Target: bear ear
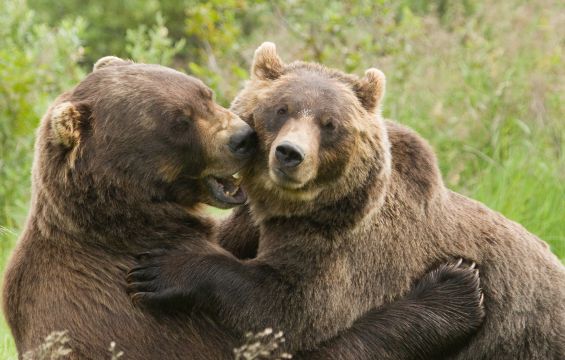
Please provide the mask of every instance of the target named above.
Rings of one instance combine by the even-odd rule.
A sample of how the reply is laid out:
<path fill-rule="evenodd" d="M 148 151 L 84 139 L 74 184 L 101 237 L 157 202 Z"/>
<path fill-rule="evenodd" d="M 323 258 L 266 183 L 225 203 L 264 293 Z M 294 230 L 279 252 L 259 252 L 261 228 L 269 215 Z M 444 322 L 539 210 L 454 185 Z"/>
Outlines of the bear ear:
<path fill-rule="evenodd" d="M 109 66 L 120 66 L 129 65 L 133 63 L 132 61 L 124 60 L 120 58 L 113 56 L 106 56 L 101 58 L 94 64 L 93 68 L 93 72 Z"/>
<path fill-rule="evenodd" d="M 365 72 L 365 76 L 359 80 L 354 89 L 361 103 L 365 109 L 371 112 L 379 108 L 385 92 L 386 82 L 386 78 L 383 72 L 375 68 L 370 68 Z"/>
<path fill-rule="evenodd" d="M 71 148 L 79 144 L 80 138 L 79 128 L 82 115 L 80 111 L 71 102 L 67 101 L 59 104 L 52 109 L 50 122 L 51 126 L 52 141 L 56 144 L 62 145 L 66 148 Z"/>
<path fill-rule="evenodd" d="M 253 60 L 251 71 L 252 78 L 262 80 L 275 80 L 283 74 L 284 68 L 284 63 L 277 54 L 275 44 L 271 42 L 265 42 L 256 49 Z"/>

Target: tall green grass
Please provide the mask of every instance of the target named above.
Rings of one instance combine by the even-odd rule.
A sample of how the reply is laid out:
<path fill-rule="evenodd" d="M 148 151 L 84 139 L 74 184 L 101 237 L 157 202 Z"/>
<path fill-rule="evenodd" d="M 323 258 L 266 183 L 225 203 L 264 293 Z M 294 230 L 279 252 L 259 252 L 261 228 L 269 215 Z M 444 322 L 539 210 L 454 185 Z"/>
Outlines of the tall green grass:
<path fill-rule="evenodd" d="M 136 16 L 125 18 L 103 13 L 104 1 L 87 5 L 75 0 L 63 0 L 61 10 L 42 0 L 30 0 L 41 12 L 35 13 L 24 0 L 6 0 L 0 3 L 0 270 L 4 268 L 25 218 L 29 201 L 30 175 L 34 130 L 51 100 L 78 81 L 90 68 L 94 59 L 111 54 L 164 63 L 197 75 L 217 90 L 219 100 L 227 104 L 248 76 L 249 61 L 255 46 L 266 40 L 274 40 L 284 60 L 307 59 L 360 74 L 367 68 L 376 66 L 384 70 L 388 81 L 384 115 L 417 129 L 436 150 L 446 184 L 454 190 L 476 199 L 516 221 L 547 242 L 561 259 L 565 259 L 565 97 L 565 4 L 556 0 L 446 1 L 442 0 L 358 1 L 307 0 L 302 2 L 235 1 L 153 2 L 146 7 L 138 0 L 127 0 L 116 9 Z M 0 319 L 0 359 L 16 359 L 16 352 L 7 327 Z M 159 12 L 166 15 L 148 23 Z"/>

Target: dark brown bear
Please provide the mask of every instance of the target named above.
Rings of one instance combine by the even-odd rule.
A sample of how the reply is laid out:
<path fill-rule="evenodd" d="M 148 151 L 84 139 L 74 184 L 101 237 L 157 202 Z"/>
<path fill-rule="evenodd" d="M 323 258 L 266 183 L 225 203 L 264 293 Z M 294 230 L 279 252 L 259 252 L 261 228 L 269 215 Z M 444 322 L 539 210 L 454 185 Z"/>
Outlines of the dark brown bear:
<path fill-rule="evenodd" d="M 202 316 L 179 316 L 165 321 L 154 318 L 134 307 L 126 293 L 125 270 L 133 264 L 133 254 L 165 244 L 181 244 L 195 248 L 212 235 L 213 223 L 199 209 L 200 202 L 218 205 L 230 203 L 238 204 L 246 199 L 242 192 L 230 197 L 221 191 L 220 179 L 236 173 L 252 152 L 254 146 L 245 147 L 252 130 L 234 114 L 214 103 L 212 92 L 199 80 L 160 66 L 129 63 L 110 56 L 99 60 L 92 73 L 73 89 L 58 98 L 42 120 L 38 133 L 33 171 L 33 193 L 29 218 L 6 271 L 3 292 L 4 311 L 20 354 L 36 347 L 53 330 L 68 330 L 71 338 L 72 358 L 102 359 L 108 357 L 110 340 L 131 359 L 184 358 L 188 355 L 203 359 L 227 357 L 237 338 Z"/>
<path fill-rule="evenodd" d="M 127 359 L 227 359 L 232 357 L 232 348 L 242 340 L 240 334 L 217 325 L 202 314 L 164 316 L 158 317 L 133 306 L 126 291 L 125 270 L 133 265 L 135 254 L 166 245 L 179 247 L 192 254 L 223 250 L 207 241 L 213 236 L 213 221 L 199 211 L 201 203 L 227 207 L 244 202 L 246 197 L 230 179 L 244 164 L 254 149 L 254 135 L 250 127 L 231 112 L 214 103 L 212 92 L 199 80 L 157 65 L 134 64 L 110 56 L 97 62 L 93 72 L 72 90 L 60 96 L 42 119 L 37 138 L 33 177 L 32 202 L 28 220 L 5 273 L 3 295 L 3 308 L 20 353 L 34 349 L 53 330 L 69 330 L 72 359 L 103 359 L 109 357 L 108 346 L 114 340 Z M 451 266 L 431 274 L 407 297 L 388 307 L 371 312 L 349 332 L 345 332 L 311 357 L 330 359 L 343 348 L 354 358 L 356 348 L 385 350 L 384 344 L 402 339 L 406 346 L 390 356 L 407 357 L 430 345 L 446 346 L 480 323 L 481 307 L 477 305 L 478 280 L 471 270 Z M 442 322 L 454 308 L 465 317 L 461 323 L 449 324 Z M 410 319 L 408 328 L 397 327 L 394 321 L 399 315 Z M 450 297 L 447 302 L 440 302 L 446 295 Z M 424 328 L 425 335 L 417 335 Z"/>
<path fill-rule="evenodd" d="M 171 293 L 197 303 L 203 303 L 202 294 L 206 294 L 206 305 L 241 330 L 259 328 L 268 325 L 284 330 L 292 348 L 309 348 L 346 328 L 367 310 L 390 302 L 408 291 L 410 284 L 430 267 L 446 258 L 461 256 L 475 261 L 480 267 L 488 316 L 479 333 L 453 357 L 461 359 L 563 359 L 565 344 L 565 268 L 542 241 L 519 225 L 478 203 L 446 189 L 442 181 L 434 154 L 429 145 L 414 132 L 396 123 L 382 121 L 380 108 L 385 89 L 385 77 L 378 69 L 369 69 L 362 79 L 315 64 L 298 62 L 285 65 L 277 55 L 274 44 L 265 43 L 256 52 L 252 69 L 252 78 L 234 102 L 232 109 L 256 128 L 259 139 L 259 153 L 243 173 L 244 185 L 249 197 L 249 221 L 243 209 L 234 216 L 257 225 L 260 239 L 256 258 L 242 263 L 221 255 L 212 258 L 217 269 L 199 266 L 213 261 L 186 256 L 183 268 L 179 266 L 180 259 L 173 260 L 174 270 L 169 265 L 171 254 L 156 254 L 143 262 L 154 276 L 160 268 L 160 275 L 143 285 L 159 286 L 149 300 L 167 301 Z M 171 272 L 182 273 L 184 278 L 172 279 Z M 236 251 L 249 251 L 247 246 L 236 246 Z"/>

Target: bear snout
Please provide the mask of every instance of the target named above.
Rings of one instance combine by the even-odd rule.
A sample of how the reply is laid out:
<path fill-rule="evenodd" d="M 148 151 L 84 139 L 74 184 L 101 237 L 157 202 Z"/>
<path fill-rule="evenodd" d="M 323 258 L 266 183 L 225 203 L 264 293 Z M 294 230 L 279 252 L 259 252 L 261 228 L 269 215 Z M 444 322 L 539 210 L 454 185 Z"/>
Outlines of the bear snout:
<path fill-rule="evenodd" d="M 300 146 L 287 141 L 285 141 L 276 147 L 275 152 L 275 156 L 278 163 L 281 168 L 293 168 L 301 164 L 304 160 L 305 155 L 304 151 Z"/>
<path fill-rule="evenodd" d="M 254 130 L 248 125 L 244 123 L 244 126 L 237 130 L 234 134 L 229 137 L 228 146 L 231 152 L 236 156 L 240 158 L 248 158 L 255 152 L 258 141 L 257 140 L 257 136 Z"/>

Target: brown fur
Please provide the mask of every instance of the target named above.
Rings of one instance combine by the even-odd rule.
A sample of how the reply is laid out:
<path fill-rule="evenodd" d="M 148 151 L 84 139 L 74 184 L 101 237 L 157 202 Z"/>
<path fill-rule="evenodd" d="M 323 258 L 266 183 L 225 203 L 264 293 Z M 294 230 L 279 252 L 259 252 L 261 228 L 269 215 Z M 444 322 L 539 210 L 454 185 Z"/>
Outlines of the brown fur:
<path fill-rule="evenodd" d="M 246 161 L 235 157 L 225 148 L 230 135 L 247 126 L 236 116 L 214 103 L 212 92 L 198 80 L 160 66 L 139 64 L 108 57 L 97 62 L 92 73 L 72 90 L 60 96 L 42 119 L 37 138 L 33 176 L 32 203 L 26 226 L 6 269 L 3 292 L 3 309 L 20 353 L 36 348 L 45 336 L 56 330 L 69 330 L 71 359 L 101 359 L 109 357 L 108 346 L 114 340 L 127 359 L 227 359 L 232 357 L 232 349 L 241 339 L 241 335 L 217 324 L 202 313 L 156 313 L 133 305 L 127 293 L 126 270 L 134 266 L 136 254 L 167 245 L 182 254 L 227 253 L 209 241 L 213 234 L 213 221 L 199 213 L 199 203 L 216 204 L 205 184 L 207 175 L 224 176 L 235 173 Z M 450 343 L 468 331 L 468 326 L 446 326 L 440 321 L 451 308 L 435 306 L 437 296 L 447 293 L 454 295 L 453 303 L 464 310 L 470 321 L 480 324 L 482 308 L 477 305 L 478 280 L 471 270 L 449 267 L 440 271 L 443 277 L 431 274 L 403 301 L 367 315 L 354 331 L 344 333 L 316 352 L 305 354 L 305 358 L 359 358 L 355 353 L 374 347 L 384 352 L 389 338 L 415 337 L 419 327 L 398 328 L 386 325 L 400 315 L 410 317 L 410 323 L 431 331 L 438 342 Z M 237 245 L 247 250 L 256 247 L 255 237 L 249 236 L 250 246 L 240 237 Z M 402 359 L 403 351 L 393 353 Z M 415 352 L 407 346 L 404 352 Z"/>
<path fill-rule="evenodd" d="M 367 161 L 351 166 L 350 153 L 356 149 L 355 136 L 358 130 L 364 139 L 370 139 L 368 131 L 355 123 L 356 118 L 348 115 L 367 113 L 363 106 L 375 106 L 381 99 L 384 82 L 377 70 L 367 71 L 366 82 L 355 83 L 355 78 L 334 71 L 329 85 L 323 76 L 325 69 L 318 67 L 319 73 L 311 73 L 297 66 L 297 74 L 291 74 L 291 81 L 282 83 L 282 87 L 260 94 L 264 99 L 252 113 L 256 118 L 255 126 L 259 137 L 260 150 L 252 165 L 244 170 L 246 186 L 252 196 L 251 211 L 255 221 L 262 225 L 256 230 L 247 219 L 251 214 L 244 208 L 235 212 L 228 226 L 222 226 L 220 242 L 240 257 L 249 258 L 254 256 L 253 240 L 261 237 L 258 258 L 249 262 L 250 267 L 237 274 L 238 264 L 232 257 L 160 252 L 150 252 L 130 274 L 135 300 L 163 307 L 173 306 L 187 302 L 193 286 L 203 292 L 202 303 L 213 306 L 215 297 L 221 305 L 226 296 L 232 304 L 233 312 L 220 310 L 219 318 L 242 331 L 246 329 L 258 330 L 267 326 L 281 327 L 288 335 L 290 350 L 312 349 L 351 325 L 374 304 L 372 297 L 361 297 L 366 302 L 348 309 L 345 293 L 335 305 L 323 281 L 334 281 L 331 286 L 349 291 L 347 278 L 358 268 L 350 268 L 345 258 L 335 262 L 331 254 L 343 247 L 337 239 L 322 244 L 304 245 L 305 236 L 332 236 L 333 229 L 355 227 L 363 210 L 357 208 L 366 191 L 367 177 L 372 181 L 385 166 L 381 164 L 377 169 L 366 169 Z M 373 334 L 369 336 L 377 346 L 352 353 L 352 358 L 373 357 L 377 354 L 383 358 L 425 358 L 442 346 L 471 333 L 478 323 L 462 313 L 475 311 L 480 298 L 470 296 L 464 310 L 444 291 L 440 304 L 462 316 L 453 325 L 467 327 L 464 331 L 443 326 L 441 336 L 431 327 L 425 332 L 438 335 L 418 341 L 416 336 L 396 336 L 381 344 Z M 298 141 L 306 149 L 305 170 L 290 174 L 296 181 L 287 186 L 285 179 L 278 184 L 269 170 L 275 161 L 272 148 L 283 141 Z M 333 205 L 314 220 L 291 217 L 315 207 L 308 202 L 314 197 Z M 286 238 L 283 229 L 269 217 L 274 212 L 281 212 L 287 221 L 283 227 L 296 223 L 297 227 L 287 233 L 294 239 L 284 239 L 295 248 L 279 251 L 281 239 Z M 407 310 L 404 319 L 396 325 L 417 333 L 423 331 L 411 319 Z M 352 199 L 339 195 L 336 190 L 343 191 L 345 185 L 362 182 Z M 329 267 L 322 276 L 315 267 L 311 271 L 308 266 L 326 257 Z M 358 84 L 357 94 L 370 90 L 361 103 L 347 85 Z M 341 210 L 346 212 L 342 219 L 336 220 L 334 206 L 336 200 L 342 202 Z M 255 80 L 268 71 L 273 75 L 272 61 L 267 63 L 267 70 L 253 70 Z M 366 119 L 366 127 L 383 130 L 383 126 L 371 119 Z M 335 190 L 328 196 L 317 190 L 322 187 Z M 384 145 L 373 139 L 376 150 L 385 150 Z M 376 158 L 370 148 L 365 155 L 370 161 Z M 288 101 L 282 112 L 276 101 Z M 411 350 L 391 344 L 399 341 L 407 345 Z M 382 163 L 389 164 L 389 156 L 381 156 Z M 219 284 L 204 281 L 211 275 Z M 313 308 L 324 311 L 323 316 L 316 314 Z M 251 114 L 245 114 L 247 120 L 253 122 Z M 264 315 L 266 309 L 272 310 L 274 314 Z M 381 321 L 374 321 L 373 332 Z M 252 307 L 257 305 L 258 313 L 253 313 Z M 382 349 L 388 349 L 389 355 L 383 354 Z M 303 221 L 308 222 L 306 234 Z M 255 66 L 262 66 L 263 62 L 255 62 Z M 327 102 L 320 105 L 320 97 Z M 286 201 L 273 202 L 273 198 Z M 317 86 L 310 91 L 311 83 Z M 380 327 L 380 333 L 388 333 Z M 445 318 L 437 314 L 437 319 Z"/>
<path fill-rule="evenodd" d="M 330 84 L 337 79 L 343 84 L 350 85 L 352 92 L 343 92 L 332 101 L 321 100 L 320 107 L 324 108 L 342 98 L 357 95 L 366 112 L 349 111 L 349 117 L 340 118 L 344 126 L 357 131 L 349 139 L 350 147 L 330 145 L 330 150 L 337 156 L 348 159 L 349 168 L 331 186 L 306 183 L 304 189 L 310 192 L 309 185 L 322 192 L 310 202 L 301 201 L 292 191 L 274 190 L 258 181 L 270 182 L 262 177 L 266 172 L 264 163 L 254 163 L 253 171 L 246 172 L 251 211 L 261 230 L 258 258 L 276 267 L 288 265 L 275 258 L 282 253 L 303 261 L 315 269 L 316 289 L 329 289 L 325 295 L 316 294 L 307 308 L 317 310 L 311 316 L 318 320 L 317 327 L 333 327 L 339 320 L 322 312 L 346 314 L 335 309 L 346 309 L 352 312 L 343 317 L 343 324 L 348 323 L 358 310 L 388 302 L 406 291 L 408 284 L 429 266 L 446 257 L 461 256 L 474 260 L 479 265 L 484 283 L 487 308 L 487 320 L 478 336 L 456 357 L 462 359 L 556 359 L 565 357 L 565 269 L 543 242 L 520 226 L 474 201 L 452 192 L 444 187 L 434 153 L 427 143 L 412 131 L 392 122 L 383 122 L 380 117 L 380 100 L 384 92 L 384 76 L 373 70 L 357 81 L 347 76 L 314 64 L 295 63 L 284 66 L 278 77 L 252 80 L 237 98 L 232 109 L 244 118 L 252 116 L 264 149 L 270 145 L 261 134 L 263 118 L 257 119 L 258 110 L 280 101 L 285 89 L 294 89 L 297 81 L 313 75 L 323 77 Z M 320 309 L 319 297 L 329 299 L 324 308 Z M 301 277 L 305 277 L 306 267 L 300 266 Z M 270 53 L 262 53 L 269 61 L 274 61 Z M 349 282 L 356 278 L 350 287 L 337 285 Z M 317 88 L 310 80 L 304 87 Z M 301 261 L 293 260 L 294 267 Z"/>
<path fill-rule="evenodd" d="M 266 173 L 264 163 L 246 174 L 252 212 L 262 234 L 258 258 L 276 267 L 290 268 L 277 257 L 282 253 L 289 255 L 285 258 L 303 259 L 315 273 L 301 266 L 301 277 L 306 277 L 305 272 L 311 273 L 316 289 L 328 289 L 325 294 L 312 294 L 307 298 L 312 302 L 307 308 L 315 311 L 310 317 L 317 319 L 317 328 L 335 328 L 336 323 L 346 324 L 356 317 L 356 312 L 391 300 L 406 291 L 410 282 L 432 264 L 448 256 L 462 256 L 476 261 L 480 267 L 485 289 L 487 319 L 481 333 L 456 357 L 462 359 L 562 359 L 565 342 L 565 269 L 543 242 L 520 226 L 474 201 L 444 188 L 433 151 L 417 134 L 395 123 L 381 121 L 379 114 L 379 104 L 383 91 L 384 79 L 371 75 L 373 79 L 366 77 L 351 87 L 353 93 L 366 92 L 375 96 L 362 95 L 359 102 L 369 111 L 340 119 L 349 128 L 357 127 L 357 133 L 350 140 L 352 147 L 330 147 L 337 156 L 348 158 L 349 172 L 341 175 L 334 185 L 327 186 L 310 202 L 303 202 L 285 189 L 274 191 L 256 180 Z M 277 80 L 263 79 L 250 82 L 236 100 L 232 108 L 244 118 L 257 114 L 257 110 L 280 100 L 280 93 L 295 86 L 297 78 L 314 74 L 349 85 L 353 80 L 314 64 L 294 63 L 284 67 Z M 261 122 L 254 116 L 254 123 L 261 139 Z M 344 92 L 340 96 L 351 98 L 351 92 Z M 327 299 L 324 307 L 320 306 L 320 298 Z M 342 314 L 341 321 L 330 313 Z M 262 146 L 269 148 L 269 142 L 262 141 Z M 295 267 L 301 260 L 292 260 Z M 372 103 L 367 98 L 379 99 Z M 367 83 L 376 84 L 372 89 Z"/>
<path fill-rule="evenodd" d="M 157 317 L 133 305 L 126 291 L 125 271 L 134 264 L 134 255 L 142 251 L 165 245 L 190 247 L 194 250 L 212 236 L 214 222 L 199 213 L 197 203 L 212 203 L 202 179 L 208 174 L 223 176 L 237 171 L 244 164 L 220 147 L 234 131 L 246 125 L 236 116 L 212 102 L 212 92 L 199 80 L 160 66 L 136 64 L 115 58 L 103 58 L 95 65 L 95 70 L 71 91 L 60 96 L 42 120 L 37 139 L 33 176 L 32 203 L 27 223 L 6 270 L 3 293 L 3 308 L 20 354 L 36 347 L 53 330 L 69 330 L 72 359 L 101 359 L 109 357 L 108 346 L 114 340 L 127 359 L 196 359 L 231 358 L 233 347 L 239 343 L 240 336 L 210 321 L 205 315 Z"/>
<path fill-rule="evenodd" d="M 244 173 L 244 185 L 249 194 L 249 212 L 260 234 L 257 257 L 244 263 L 214 258 L 219 268 L 214 270 L 197 266 L 193 258 L 184 271 L 184 282 L 171 285 L 183 289 L 185 298 L 201 303 L 200 292 L 214 296 L 216 301 L 206 305 L 218 310 L 232 325 L 245 329 L 271 325 L 286 331 L 291 348 L 309 348 L 348 327 L 367 310 L 390 302 L 407 292 L 411 283 L 433 265 L 447 258 L 463 256 L 478 263 L 484 283 L 487 318 L 479 333 L 453 357 L 459 359 L 561 359 L 565 357 L 565 268 L 542 241 L 517 224 L 481 204 L 450 191 L 443 184 L 434 154 L 428 144 L 414 132 L 396 123 L 383 121 L 380 115 L 380 104 L 384 89 L 384 76 L 377 70 L 369 70 L 362 80 L 315 64 L 298 62 L 287 65 L 281 62 L 272 44 L 265 44 L 256 52 L 252 78 L 234 102 L 232 109 L 257 129 L 260 152 Z M 294 183 L 288 184 L 274 173 L 268 154 L 280 130 L 291 122 L 320 129 L 320 136 L 313 147 L 318 163 L 312 172 L 292 174 Z M 323 119 L 328 113 L 339 123 L 329 132 L 323 132 Z M 288 106 L 289 112 L 277 112 L 281 106 Z M 152 265 L 165 266 L 158 258 Z"/>

